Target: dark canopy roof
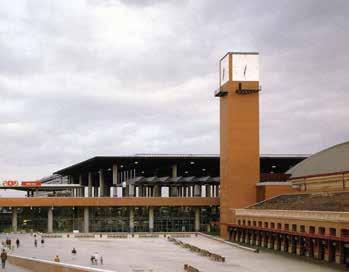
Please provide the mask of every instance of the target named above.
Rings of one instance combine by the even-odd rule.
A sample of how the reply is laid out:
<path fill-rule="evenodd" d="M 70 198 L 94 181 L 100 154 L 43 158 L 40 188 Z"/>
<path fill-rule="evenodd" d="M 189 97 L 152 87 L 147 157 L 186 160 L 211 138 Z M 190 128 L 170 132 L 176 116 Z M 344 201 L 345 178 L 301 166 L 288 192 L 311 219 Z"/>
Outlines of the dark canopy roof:
<path fill-rule="evenodd" d="M 203 176 L 195 172 L 205 169 L 206 175 L 213 176 L 219 176 L 219 155 L 209 154 L 211 155 L 199 154 L 181 154 L 177 155 L 169 154 L 161 154 L 157 155 L 151 154 L 138 154 L 140 155 L 128 156 L 97 156 L 54 172 L 54 174 L 59 174 L 64 176 L 69 175 L 75 175 L 92 171 L 97 171 L 100 169 L 111 170 L 113 164 L 117 164 L 120 170 L 140 169 L 146 172 L 148 170 L 152 172 L 150 176 L 167 176 L 171 174 L 165 169 L 170 169 L 171 165 L 178 164 L 179 170 L 190 169 L 190 174 L 194 176 Z M 308 157 L 308 155 L 300 154 L 293 155 L 285 154 L 262 154 L 260 159 L 261 161 L 261 173 L 269 173 L 273 172 L 278 173 L 283 173 L 301 161 Z"/>

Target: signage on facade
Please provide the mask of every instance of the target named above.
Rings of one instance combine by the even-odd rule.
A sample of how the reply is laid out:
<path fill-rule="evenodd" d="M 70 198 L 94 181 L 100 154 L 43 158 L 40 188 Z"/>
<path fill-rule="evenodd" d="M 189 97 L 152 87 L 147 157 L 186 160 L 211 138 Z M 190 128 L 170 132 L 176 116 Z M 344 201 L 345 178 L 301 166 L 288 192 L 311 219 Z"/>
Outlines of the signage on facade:
<path fill-rule="evenodd" d="M 14 180 L 9 180 L 5 181 L 1 181 L 0 184 L 1 187 L 39 187 L 43 184 L 39 181 L 21 181 L 21 182 Z"/>

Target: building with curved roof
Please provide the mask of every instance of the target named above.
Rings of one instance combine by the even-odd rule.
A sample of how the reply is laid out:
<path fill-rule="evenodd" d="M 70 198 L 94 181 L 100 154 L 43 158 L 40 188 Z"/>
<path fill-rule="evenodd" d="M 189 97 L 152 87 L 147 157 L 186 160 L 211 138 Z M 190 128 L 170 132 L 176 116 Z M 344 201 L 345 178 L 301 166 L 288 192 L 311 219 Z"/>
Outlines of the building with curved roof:
<path fill-rule="evenodd" d="M 244 209 L 234 209 L 235 223 L 230 225 L 230 240 L 264 248 L 267 248 L 329 262 L 335 262 L 339 264 L 349 264 L 349 141 L 322 150 L 300 162 L 285 173 L 290 176 L 289 180 L 294 190 L 299 191 L 291 194 L 284 193 L 252 205 Z"/>
<path fill-rule="evenodd" d="M 311 156 L 299 163 L 289 170 L 288 169 L 287 174 L 290 174 L 292 178 L 309 177 L 308 176 L 322 175 L 347 172 L 349 171 L 349 141 L 330 147 L 319 152 Z"/>
<path fill-rule="evenodd" d="M 349 189 L 349 141 L 336 145 L 321 151 L 309 157 L 296 165 L 287 172 L 290 176 L 294 188 L 299 188 L 300 191 L 312 192 L 321 191 L 340 191 Z"/>

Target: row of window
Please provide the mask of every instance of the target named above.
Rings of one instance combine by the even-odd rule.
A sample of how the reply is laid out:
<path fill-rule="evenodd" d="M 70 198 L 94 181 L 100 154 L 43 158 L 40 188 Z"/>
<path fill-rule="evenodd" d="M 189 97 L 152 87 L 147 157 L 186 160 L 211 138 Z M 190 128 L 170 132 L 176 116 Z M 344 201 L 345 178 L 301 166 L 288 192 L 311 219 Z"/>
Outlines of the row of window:
<path fill-rule="evenodd" d="M 316 232 L 316 227 L 314 226 L 310 226 L 293 224 L 285 223 L 286 224 L 280 223 L 271 222 L 248 220 L 238 220 L 238 225 L 241 226 L 248 226 L 262 228 L 281 230 L 285 231 L 300 232 L 306 232 L 311 234 L 315 234 Z M 317 234 L 321 235 L 325 235 L 336 236 L 337 232 L 336 228 L 328 228 L 326 233 L 326 228 L 324 227 L 318 227 L 318 229 Z M 341 235 L 344 236 L 348 236 L 349 234 L 349 230 L 345 229 L 341 229 Z M 305 229 L 308 227 L 308 230 Z"/>

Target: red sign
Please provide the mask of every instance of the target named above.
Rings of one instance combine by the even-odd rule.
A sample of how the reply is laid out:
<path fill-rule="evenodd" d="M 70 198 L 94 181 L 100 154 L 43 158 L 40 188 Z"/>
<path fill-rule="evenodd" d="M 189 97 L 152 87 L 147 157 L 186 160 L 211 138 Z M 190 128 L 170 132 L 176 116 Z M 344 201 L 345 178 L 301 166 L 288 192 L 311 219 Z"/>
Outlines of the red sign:
<path fill-rule="evenodd" d="M 21 184 L 22 187 L 39 187 L 41 186 L 41 182 L 39 181 L 22 181 Z"/>
<path fill-rule="evenodd" d="M 8 180 L 10 181 L 3 181 L 2 184 L 3 187 L 14 187 L 18 186 L 19 182 L 18 184 L 18 181 L 12 180 L 14 181 Z"/>

